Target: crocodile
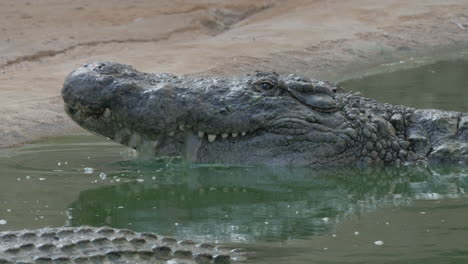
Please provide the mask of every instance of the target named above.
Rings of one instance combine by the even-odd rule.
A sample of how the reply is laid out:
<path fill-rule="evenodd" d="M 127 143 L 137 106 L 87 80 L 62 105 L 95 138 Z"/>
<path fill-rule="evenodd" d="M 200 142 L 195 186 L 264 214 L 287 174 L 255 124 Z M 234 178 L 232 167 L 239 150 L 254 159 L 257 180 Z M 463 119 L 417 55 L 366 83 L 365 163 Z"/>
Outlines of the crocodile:
<path fill-rule="evenodd" d="M 273 72 L 257 72 L 243 76 L 192 78 L 163 73 L 152 74 L 140 72 L 131 66 L 112 62 L 93 62 L 74 70 L 65 80 L 62 91 L 66 112 L 74 121 L 87 130 L 138 150 L 144 156 L 181 156 L 193 163 L 260 164 L 281 166 L 333 167 L 340 166 L 398 166 L 412 164 L 468 164 L 468 113 L 415 108 L 378 102 L 357 93 L 347 92 L 330 82 L 306 78 L 293 74 L 284 75 Z"/>
<path fill-rule="evenodd" d="M 242 258 L 245 252 L 239 249 L 231 249 L 221 246 L 214 246 L 208 243 L 196 243 L 190 240 L 177 240 L 171 237 L 161 237 L 151 233 L 140 233 L 125 229 L 119 229 L 107 227 L 99 227 L 81 226 L 75 227 L 41 228 L 43 229 L 0 232 L 0 263 L 4 264 L 15 263 L 42 263 L 46 264 L 59 263 L 74 263 L 78 264 L 93 263 L 150 263 L 154 264 L 163 263 L 171 264 L 222 263 L 231 263 Z"/>

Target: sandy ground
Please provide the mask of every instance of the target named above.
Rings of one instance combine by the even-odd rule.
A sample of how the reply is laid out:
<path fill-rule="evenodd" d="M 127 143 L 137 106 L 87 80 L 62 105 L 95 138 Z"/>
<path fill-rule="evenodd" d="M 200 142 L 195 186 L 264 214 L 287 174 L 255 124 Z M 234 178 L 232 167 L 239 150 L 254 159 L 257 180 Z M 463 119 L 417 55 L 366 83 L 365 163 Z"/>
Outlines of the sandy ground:
<path fill-rule="evenodd" d="M 134 65 L 139 70 L 151 72 L 161 71 L 190 75 L 231 75 L 257 70 L 269 70 L 298 73 L 306 76 L 337 81 L 361 73 L 378 64 L 408 59 L 412 57 L 437 55 L 442 57 L 468 50 L 468 0 L 345 0 L 267 0 L 263 1 L 231 0 L 98 0 L 1 0 L 0 5 L 0 148 L 39 138 L 66 134 L 80 129 L 63 113 L 60 91 L 65 76 L 77 66 L 95 60 L 112 60 Z"/>

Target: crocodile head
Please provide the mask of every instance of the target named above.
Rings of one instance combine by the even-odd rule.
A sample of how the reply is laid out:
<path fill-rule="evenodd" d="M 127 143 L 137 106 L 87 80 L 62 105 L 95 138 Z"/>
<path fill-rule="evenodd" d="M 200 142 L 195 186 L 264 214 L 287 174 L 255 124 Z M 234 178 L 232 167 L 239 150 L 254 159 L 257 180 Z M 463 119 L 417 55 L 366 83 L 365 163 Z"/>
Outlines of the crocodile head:
<path fill-rule="evenodd" d="M 259 164 L 306 166 L 316 167 L 354 164 L 358 158 L 356 153 L 358 135 L 363 129 L 361 123 L 350 117 L 352 111 L 345 107 L 342 100 L 337 98 L 336 86 L 327 82 L 307 79 L 294 75 L 281 75 L 274 73 L 256 73 L 244 76 L 196 78 L 180 77 L 168 74 L 152 74 L 142 73 L 129 66 L 110 62 L 95 62 L 78 68 L 67 77 L 62 92 L 66 111 L 73 120 L 86 129 L 146 153 L 159 156 L 183 156 L 191 162 L 203 163 Z M 370 130 L 377 131 L 374 125 Z"/>

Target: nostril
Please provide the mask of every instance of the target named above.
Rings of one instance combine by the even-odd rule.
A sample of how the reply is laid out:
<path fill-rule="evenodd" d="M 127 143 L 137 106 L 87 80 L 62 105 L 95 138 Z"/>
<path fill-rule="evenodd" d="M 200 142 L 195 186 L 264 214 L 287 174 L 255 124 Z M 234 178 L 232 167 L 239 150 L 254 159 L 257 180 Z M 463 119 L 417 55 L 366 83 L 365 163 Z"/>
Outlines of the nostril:
<path fill-rule="evenodd" d="M 100 63 L 96 68 L 99 70 L 101 70 L 105 65 L 105 63 Z"/>
<path fill-rule="evenodd" d="M 68 113 L 72 115 L 74 115 L 75 114 L 77 110 L 72 107 L 68 106 L 65 108 Z"/>

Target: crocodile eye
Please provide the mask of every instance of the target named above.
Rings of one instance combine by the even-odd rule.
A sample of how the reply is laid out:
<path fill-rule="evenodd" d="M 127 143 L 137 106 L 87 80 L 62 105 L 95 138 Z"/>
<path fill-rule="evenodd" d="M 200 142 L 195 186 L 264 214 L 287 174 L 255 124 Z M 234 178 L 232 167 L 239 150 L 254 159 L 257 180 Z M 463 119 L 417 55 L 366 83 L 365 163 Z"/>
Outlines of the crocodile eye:
<path fill-rule="evenodd" d="M 277 83 L 270 80 L 261 80 L 259 81 L 254 83 L 256 90 L 263 92 L 268 92 L 273 90 L 274 89 L 278 86 Z"/>
<path fill-rule="evenodd" d="M 260 83 L 259 85 L 261 89 L 266 90 L 270 90 L 274 88 L 274 85 L 270 82 L 265 82 L 267 81 Z"/>

